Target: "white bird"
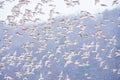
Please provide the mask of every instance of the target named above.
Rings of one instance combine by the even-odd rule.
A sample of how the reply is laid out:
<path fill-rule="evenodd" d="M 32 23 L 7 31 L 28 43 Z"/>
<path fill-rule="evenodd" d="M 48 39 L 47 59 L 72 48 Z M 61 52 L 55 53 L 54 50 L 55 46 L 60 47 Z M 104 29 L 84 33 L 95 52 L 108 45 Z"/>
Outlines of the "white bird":
<path fill-rule="evenodd" d="M 90 53 L 88 52 L 86 52 L 81 55 L 82 59 L 85 59 L 89 57 Z"/>
<path fill-rule="evenodd" d="M 38 80 L 44 80 L 42 73 L 40 73 L 40 76 Z"/>
<path fill-rule="evenodd" d="M 104 70 L 107 69 L 108 69 L 108 65 L 105 65 L 103 68 Z"/>
<path fill-rule="evenodd" d="M 89 61 L 88 61 L 84 63 L 80 63 L 78 66 L 80 67 L 85 66 L 90 66 Z"/>
<path fill-rule="evenodd" d="M 66 60 L 65 65 L 64 63 L 64 67 L 67 67 L 67 65 L 72 63 L 72 61 L 70 60 Z"/>
<path fill-rule="evenodd" d="M 23 37 L 23 34 L 19 32 L 16 32 L 16 35 L 20 37 Z"/>
<path fill-rule="evenodd" d="M 67 75 L 65 79 L 66 80 L 70 80 L 69 76 Z"/>
<path fill-rule="evenodd" d="M 118 69 L 117 71 L 117 75 L 118 73 L 120 76 L 120 69 Z"/>
<path fill-rule="evenodd" d="M 117 72 L 117 69 L 112 69 L 112 71 L 113 73 Z"/>
<path fill-rule="evenodd" d="M 4 7 L 2 6 L 5 5 L 4 2 L 5 1 L 0 1 L 0 9 Z"/>
<path fill-rule="evenodd" d="M 21 78 L 22 77 L 22 73 L 18 71 L 15 72 L 16 77 Z"/>
<path fill-rule="evenodd" d="M 12 80 L 14 79 L 10 76 L 6 74 L 5 73 L 4 78 L 6 80 Z"/>
<path fill-rule="evenodd" d="M 62 80 L 60 79 L 63 78 L 63 72 L 62 70 L 58 76 L 58 80 Z"/>
<path fill-rule="evenodd" d="M 23 80 L 28 80 L 28 78 L 26 77 L 24 77 Z"/>
<path fill-rule="evenodd" d="M 95 57 L 95 58 L 97 61 L 101 61 L 102 59 L 99 54 L 98 52 Z"/>
<path fill-rule="evenodd" d="M 102 5 L 100 6 L 107 7 L 107 5 L 105 4 L 100 4 Z"/>
<path fill-rule="evenodd" d="M 72 0 L 73 5 L 80 5 L 80 1 L 78 0 Z"/>
<path fill-rule="evenodd" d="M 118 0 L 114 0 L 112 4 L 112 6 L 116 4 L 118 4 Z"/>
<path fill-rule="evenodd" d="M 100 67 L 102 67 L 105 62 L 103 61 L 100 62 Z"/>
<path fill-rule="evenodd" d="M 117 50 L 115 53 L 116 56 L 120 56 L 120 50 Z"/>
<path fill-rule="evenodd" d="M 95 0 L 95 5 L 99 3 L 101 1 L 99 0 Z"/>
<path fill-rule="evenodd" d="M 50 71 L 47 72 L 48 76 L 49 75 L 53 73 Z"/>

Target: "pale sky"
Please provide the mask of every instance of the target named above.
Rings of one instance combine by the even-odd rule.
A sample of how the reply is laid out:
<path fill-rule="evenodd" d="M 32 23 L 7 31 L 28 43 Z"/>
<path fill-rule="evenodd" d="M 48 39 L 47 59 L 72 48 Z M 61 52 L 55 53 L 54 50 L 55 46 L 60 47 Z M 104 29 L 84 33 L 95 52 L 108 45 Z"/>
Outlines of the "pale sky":
<path fill-rule="evenodd" d="M 100 0 L 100 3 L 99 3 L 95 5 L 93 4 L 95 4 L 95 0 L 80 0 L 80 5 L 77 5 L 73 7 L 70 7 L 66 6 L 65 2 L 63 1 L 65 0 L 54 0 L 54 1 L 47 4 L 44 4 L 42 8 L 43 10 L 44 13 L 45 11 L 45 15 L 39 15 L 35 17 L 39 17 L 41 20 L 45 20 L 48 19 L 49 15 L 49 11 L 54 7 L 49 7 L 48 4 L 52 4 L 56 5 L 55 11 L 56 10 L 58 12 L 60 12 L 60 15 L 54 15 L 55 17 L 58 16 L 64 16 L 62 15 L 67 16 L 76 14 L 80 14 L 79 13 L 81 10 L 90 12 L 90 13 L 95 15 L 95 14 L 99 12 L 101 13 L 106 10 L 112 10 L 120 6 L 118 5 L 120 4 L 114 5 L 112 7 L 112 2 L 115 0 Z M 0 19 L 2 20 L 6 20 L 6 17 L 9 15 L 11 15 L 11 10 L 13 6 L 17 5 L 19 0 L 16 0 L 12 2 L 5 2 L 5 5 L 3 7 L 5 8 L 1 9 L 0 10 Z M 33 11 L 35 7 L 36 4 L 40 2 L 40 0 L 29 0 L 31 1 L 30 4 L 29 4 L 25 6 L 21 6 L 23 7 L 19 10 L 24 13 L 25 9 L 28 9 Z M 106 4 L 107 6 L 108 7 L 102 6 L 100 6 L 100 4 Z M 22 18 L 20 15 L 19 18 L 17 20 L 19 21 L 20 18 Z"/>

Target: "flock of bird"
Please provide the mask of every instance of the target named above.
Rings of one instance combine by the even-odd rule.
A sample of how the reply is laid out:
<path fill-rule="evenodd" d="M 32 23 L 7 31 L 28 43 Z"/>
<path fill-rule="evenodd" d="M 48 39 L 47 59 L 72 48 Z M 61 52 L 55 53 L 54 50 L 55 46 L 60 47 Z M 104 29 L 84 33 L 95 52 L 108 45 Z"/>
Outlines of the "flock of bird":
<path fill-rule="evenodd" d="M 120 61 L 116 62 L 116 64 L 112 62 L 120 58 L 120 49 L 116 47 L 119 42 L 116 33 L 115 28 L 119 31 L 120 27 L 120 22 L 119 24 L 120 16 L 119 14 L 117 14 L 118 18 L 115 20 L 109 17 L 104 17 L 100 20 L 98 19 L 89 12 L 85 11 L 80 11 L 80 14 L 77 15 L 57 17 L 55 19 L 54 15 L 58 15 L 61 13 L 56 11 L 55 10 L 56 5 L 52 4 L 49 4 L 50 8 L 51 6 L 53 7 L 49 12 L 49 17 L 47 21 L 46 22 L 42 22 L 39 17 L 36 18 L 34 17 L 39 14 L 42 15 L 46 14 L 42 10 L 42 6 L 47 3 L 51 3 L 53 1 L 51 0 L 39 0 L 39 3 L 38 3 L 33 11 L 26 9 L 25 8 L 25 13 L 20 12 L 20 8 L 25 5 L 29 5 L 30 1 L 31 0 L 19 0 L 19 3 L 16 5 L 11 9 L 12 15 L 8 15 L 5 21 L 4 20 L 0 20 L 1 25 L 0 36 L 0 80 L 109 80 L 119 80 L 120 78 L 120 77 L 114 78 L 108 78 L 108 75 L 114 75 L 120 76 Z M 80 5 L 80 1 L 78 0 L 64 0 L 64 1 L 67 6 L 71 6 L 73 7 L 76 5 Z M 0 2 L 0 9 L 4 9 L 4 6 L 6 2 L 11 2 L 16 0 L 5 0 Z M 120 4 L 118 0 L 114 0 L 112 4 L 112 6 Z M 100 1 L 101 0 L 95 0 L 95 5 L 97 5 Z M 22 17 L 18 22 L 17 17 L 22 16 Z M 102 6 L 106 6 L 108 5 L 102 4 L 100 5 Z M 98 13 L 99 16 L 103 13 Z M 104 76 L 107 75 L 106 77 Z"/>

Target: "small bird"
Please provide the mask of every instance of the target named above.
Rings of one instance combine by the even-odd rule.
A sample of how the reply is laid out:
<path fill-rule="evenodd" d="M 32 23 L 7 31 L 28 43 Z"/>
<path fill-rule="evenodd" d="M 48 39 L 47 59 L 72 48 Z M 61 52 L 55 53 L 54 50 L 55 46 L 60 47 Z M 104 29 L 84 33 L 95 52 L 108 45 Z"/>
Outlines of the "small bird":
<path fill-rule="evenodd" d="M 120 69 L 118 69 L 117 71 L 117 75 L 118 73 L 120 76 Z"/>
<path fill-rule="evenodd" d="M 60 79 L 63 78 L 63 72 L 62 70 L 58 76 L 58 80 L 62 80 Z"/>
<path fill-rule="evenodd" d="M 99 0 L 95 0 L 95 5 L 99 3 L 101 1 Z"/>
<path fill-rule="evenodd" d="M 15 72 L 16 77 L 21 78 L 22 77 L 22 73 L 18 71 Z"/>
<path fill-rule="evenodd" d="M 70 80 L 69 76 L 67 75 L 65 79 L 66 80 Z"/>
<path fill-rule="evenodd" d="M 20 37 L 23 37 L 23 34 L 19 32 L 16 32 L 16 35 Z"/>
<path fill-rule="evenodd" d="M 3 9 L 3 5 L 5 5 L 4 2 L 5 1 L 0 1 L 0 9 Z"/>
<path fill-rule="evenodd" d="M 69 64 L 73 62 L 71 60 L 67 60 L 64 66 L 65 67 Z"/>
<path fill-rule="evenodd" d="M 37 80 L 44 80 L 42 73 L 41 72 L 39 79 Z"/>
<path fill-rule="evenodd" d="M 107 7 L 107 5 L 105 4 L 100 4 L 102 5 L 100 6 Z"/>
<path fill-rule="evenodd" d="M 112 6 L 116 4 L 118 4 L 118 0 L 114 0 L 112 4 Z"/>

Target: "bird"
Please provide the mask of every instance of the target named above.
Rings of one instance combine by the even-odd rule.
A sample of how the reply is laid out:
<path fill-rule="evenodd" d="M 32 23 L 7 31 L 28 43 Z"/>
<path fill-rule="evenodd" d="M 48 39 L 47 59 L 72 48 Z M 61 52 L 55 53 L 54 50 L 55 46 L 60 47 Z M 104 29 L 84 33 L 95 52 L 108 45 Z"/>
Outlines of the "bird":
<path fill-rule="evenodd" d="M 67 74 L 65 80 L 70 80 L 69 76 Z"/>
<path fill-rule="evenodd" d="M 8 15 L 6 19 L 6 20 L 9 22 L 7 23 L 14 22 L 15 18 L 16 17 L 12 15 Z"/>
<path fill-rule="evenodd" d="M 87 62 L 81 63 L 78 65 L 79 67 L 90 66 L 89 61 L 85 61 Z"/>
<path fill-rule="evenodd" d="M 12 80 L 14 79 L 10 76 L 6 74 L 4 75 L 4 79 L 8 80 Z"/>
<path fill-rule="evenodd" d="M 85 59 L 89 57 L 90 53 L 88 52 L 86 52 L 81 55 L 82 59 Z"/>
<path fill-rule="evenodd" d="M 120 56 L 120 50 L 117 50 L 115 53 L 116 58 L 118 56 Z"/>
<path fill-rule="evenodd" d="M 105 40 L 108 41 L 109 44 L 116 45 L 116 40 L 117 42 L 115 34 L 114 36 L 111 37 L 113 38 L 107 39 Z"/>
<path fill-rule="evenodd" d="M 6 2 L 4 1 L 0 1 L 0 9 L 3 9 L 3 5 L 6 5 L 4 3 Z"/>
<path fill-rule="evenodd" d="M 114 0 L 112 3 L 112 6 L 116 4 L 118 4 L 118 0 Z"/>
<path fill-rule="evenodd" d="M 21 78 L 22 77 L 22 73 L 18 71 L 15 72 L 16 77 Z"/>
<path fill-rule="evenodd" d="M 117 69 L 112 69 L 112 72 L 115 73 L 117 72 Z"/>
<path fill-rule="evenodd" d="M 50 71 L 47 72 L 48 76 L 49 75 L 53 73 Z"/>
<path fill-rule="evenodd" d="M 87 79 L 91 79 L 92 77 L 88 75 L 90 74 L 86 73 L 84 74 Z"/>
<path fill-rule="evenodd" d="M 16 32 L 16 35 L 20 37 L 23 37 L 23 34 L 19 32 Z"/>
<path fill-rule="evenodd" d="M 17 17 L 21 14 L 22 14 L 20 11 L 20 6 L 19 5 L 15 5 L 11 10 L 11 11 L 13 15 L 13 16 Z"/>
<path fill-rule="evenodd" d="M 102 5 L 100 6 L 107 7 L 107 5 L 105 4 L 100 4 Z"/>
<path fill-rule="evenodd" d="M 60 79 L 63 78 L 63 72 L 62 70 L 58 76 L 58 80 L 62 80 Z"/>
<path fill-rule="evenodd" d="M 73 63 L 78 66 L 79 64 L 80 66 L 80 62 L 77 60 Z"/>
<path fill-rule="evenodd" d="M 72 61 L 70 60 L 66 60 L 65 65 L 64 63 L 64 68 L 68 66 L 68 64 L 72 63 Z"/>
<path fill-rule="evenodd" d="M 99 3 L 101 1 L 99 0 L 95 0 L 95 5 Z"/>
<path fill-rule="evenodd" d="M 118 75 L 120 75 L 120 69 L 118 69 L 117 72 Z"/>
<path fill-rule="evenodd" d="M 108 69 L 108 65 L 106 65 L 102 68 L 105 70 Z"/>
<path fill-rule="evenodd" d="M 78 0 L 72 0 L 73 5 L 80 5 L 80 1 Z"/>
<path fill-rule="evenodd" d="M 40 78 L 39 76 L 38 80 L 44 80 L 42 73 L 40 73 Z"/>
<path fill-rule="evenodd" d="M 101 58 L 99 53 L 97 53 L 95 57 L 95 58 L 97 61 L 101 61 L 103 59 Z"/>
<path fill-rule="evenodd" d="M 102 67 L 105 62 L 106 61 L 101 61 L 100 63 L 100 67 Z"/>
<path fill-rule="evenodd" d="M 24 77 L 23 80 L 28 80 L 28 78 L 26 77 Z"/>
<path fill-rule="evenodd" d="M 30 4 L 30 0 L 19 0 L 20 5 L 21 4 L 25 4 L 28 5 L 29 2 Z"/>

